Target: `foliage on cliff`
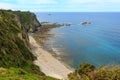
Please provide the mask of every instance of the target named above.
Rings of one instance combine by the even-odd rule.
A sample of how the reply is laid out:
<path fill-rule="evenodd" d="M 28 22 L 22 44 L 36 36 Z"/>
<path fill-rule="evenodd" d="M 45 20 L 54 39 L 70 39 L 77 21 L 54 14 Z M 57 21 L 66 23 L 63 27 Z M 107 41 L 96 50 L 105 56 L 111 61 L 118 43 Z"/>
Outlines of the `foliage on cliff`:
<path fill-rule="evenodd" d="M 79 68 L 73 73 L 70 73 L 69 76 L 69 80 L 120 80 L 120 67 L 116 66 L 111 66 L 113 67 L 108 66 L 104 67 L 101 67 L 97 69 L 95 69 L 95 66 L 90 64 L 82 63 L 84 64 L 81 64 Z"/>
<path fill-rule="evenodd" d="M 23 33 L 26 33 L 27 36 L 27 33 L 19 26 L 18 25 L 16 21 L 15 22 L 15 18 L 16 14 L 14 12 L 10 11 L 8 11 L 0 10 L 0 66 L 5 67 L 20 67 L 24 68 L 27 66 L 25 65 L 30 65 L 29 68 L 31 67 L 31 70 L 32 71 L 34 71 L 34 69 L 32 69 L 33 68 L 37 69 L 38 71 L 39 69 L 39 68 L 33 65 L 32 62 L 35 58 L 32 54 L 27 47 L 26 45 L 25 47 L 24 41 L 22 39 L 24 39 Z M 20 36 L 23 38 L 21 38 L 18 36 L 21 32 L 22 35 Z M 23 25 L 22 27 L 24 27 Z M 27 39 L 26 37 L 25 39 Z"/>
<path fill-rule="evenodd" d="M 30 28 L 33 32 L 36 31 L 40 28 L 41 25 L 37 19 L 35 14 L 30 12 L 24 12 L 16 11 L 14 12 L 19 20 L 16 21 L 20 21 L 18 22 L 23 23 L 21 25 L 23 29 L 24 27 L 27 32 L 30 31 Z"/>
<path fill-rule="evenodd" d="M 28 72 L 34 73 L 35 74 L 44 75 L 43 73 L 39 71 L 39 67 L 38 67 L 32 63 L 35 58 L 32 53 L 31 53 L 29 49 L 30 49 L 29 47 L 28 36 L 27 32 L 28 32 L 30 28 L 34 31 L 35 31 L 35 28 L 33 27 L 36 27 L 36 30 L 40 25 L 33 13 L 27 12 L 14 11 L 6 10 L 0 10 L 0 67 L 8 68 L 13 67 L 17 68 L 21 68 L 27 71 Z"/>
<path fill-rule="evenodd" d="M 36 17 L 35 14 L 28 12 L 15 11 L 7 10 L 0 10 L 0 68 L 0 80 L 56 80 L 56 79 L 46 76 L 40 71 L 39 67 L 33 64 L 33 61 L 36 59 L 30 51 L 29 43 L 28 32 L 33 32 L 39 29 L 40 27 L 41 26 Z"/>

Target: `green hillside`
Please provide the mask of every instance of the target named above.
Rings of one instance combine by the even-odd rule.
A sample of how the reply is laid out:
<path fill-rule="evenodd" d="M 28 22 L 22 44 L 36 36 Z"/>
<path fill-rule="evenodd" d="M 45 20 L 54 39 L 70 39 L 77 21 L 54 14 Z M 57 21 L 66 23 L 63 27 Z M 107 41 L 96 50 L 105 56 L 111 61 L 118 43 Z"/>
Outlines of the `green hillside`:
<path fill-rule="evenodd" d="M 30 51 L 29 43 L 28 32 L 33 32 L 39 29 L 41 25 L 40 24 L 37 20 L 36 16 L 33 13 L 27 12 L 14 11 L 8 10 L 0 10 L 0 67 L 2 67 L 4 68 L 0 68 L 0 76 L 0 80 L 43 80 L 43 78 L 39 79 L 38 75 L 41 76 L 45 77 L 45 75 L 41 72 L 40 71 L 39 67 L 33 64 L 33 61 L 36 59 Z M 28 76 L 31 78 L 33 78 L 34 79 L 29 79 Z M 4 73 L 2 74 L 1 72 L 2 72 Z M 11 79 L 8 78 L 12 77 L 11 78 Z M 5 74 L 4 72 L 5 70 Z M 20 72 L 20 76 L 19 74 Z M 14 75 L 16 76 L 13 76 Z M 18 79 L 19 78 L 21 79 Z M 27 79 L 24 79 L 25 78 Z"/>

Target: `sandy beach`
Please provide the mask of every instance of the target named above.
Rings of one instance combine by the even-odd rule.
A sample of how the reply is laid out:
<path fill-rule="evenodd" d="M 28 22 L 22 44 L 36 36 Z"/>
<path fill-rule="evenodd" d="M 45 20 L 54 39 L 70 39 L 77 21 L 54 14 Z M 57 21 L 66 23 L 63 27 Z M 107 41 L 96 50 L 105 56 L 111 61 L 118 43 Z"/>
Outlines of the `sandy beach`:
<path fill-rule="evenodd" d="M 40 67 L 41 71 L 47 75 L 48 76 L 49 76 L 63 80 L 67 80 L 67 75 L 72 72 L 74 71 L 68 68 L 62 63 L 50 54 L 50 53 L 43 49 L 42 48 L 41 46 L 37 44 L 36 40 L 34 39 L 32 35 L 29 35 L 30 43 L 33 54 L 37 57 L 37 58 L 38 59 L 33 62 Z"/>

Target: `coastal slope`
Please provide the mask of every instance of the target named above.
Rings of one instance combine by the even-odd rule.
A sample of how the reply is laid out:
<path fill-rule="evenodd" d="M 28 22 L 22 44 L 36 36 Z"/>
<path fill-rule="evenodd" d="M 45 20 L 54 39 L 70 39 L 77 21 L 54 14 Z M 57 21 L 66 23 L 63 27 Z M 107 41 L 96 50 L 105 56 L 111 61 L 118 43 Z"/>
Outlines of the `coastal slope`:
<path fill-rule="evenodd" d="M 48 76 L 54 77 L 60 79 L 67 79 L 68 74 L 72 72 L 73 72 L 73 71 L 69 69 L 63 64 L 51 55 L 51 54 L 40 47 L 32 36 L 33 35 L 29 35 L 30 43 L 32 50 L 33 54 L 37 57 L 37 60 L 34 61 L 35 64 L 39 66 L 42 72 L 43 72 Z"/>
<path fill-rule="evenodd" d="M 36 20 L 36 17 L 35 16 L 33 17 L 34 14 L 29 12 L 14 11 L 8 10 L 0 10 L 0 67 L 8 68 L 12 67 L 19 68 L 17 67 L 22 68 L 27 70 L 27 71 L 35 73 L 39 73 L 39 69 L 35 64 L 34 66 L 33 62 L 36 58 L 33 55 L 30 50 L 29 43 L 28 33 L 30 29 L 33 29 L 35 26 L 40 27 L 38 22 L 38 24 L 37 25 L 34 21 L 33 23 L 32 20 Z M 29 22 L 28 20 L 29 18 Z"/>
<path fill-rule="evenodd" d="M 34 64 L 33 63 L 34 60 L 36 60 L 36 58 L 32 53 L 30 47 L 28 33 L 30 32 L 34 32 L 41 28 L 41 26 L 36 17 L 34 13 L 28 12 L 15 11 L 7 10 L 1 10 L 0 8 L 0 80 L 56 80 L 56 79 L 46 76 L 44 73 L 40 71 L 39 67 Z"/>

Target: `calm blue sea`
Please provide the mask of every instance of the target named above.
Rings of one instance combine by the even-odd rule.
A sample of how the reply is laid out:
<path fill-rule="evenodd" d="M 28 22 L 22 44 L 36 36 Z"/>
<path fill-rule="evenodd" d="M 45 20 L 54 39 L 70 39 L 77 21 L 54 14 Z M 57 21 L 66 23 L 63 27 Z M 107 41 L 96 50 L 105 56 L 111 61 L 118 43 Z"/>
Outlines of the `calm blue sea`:
<path fill-rule="evenodd" d="M 79 66 L 79 64 L 84 62 L 91 63 L 97 66 L 97 67 L 103 65 L 120 64 L 120 13 L 118 12 L 113 13 L 111 12 L 103 13 L 105 12 L 97 13 L 87 12 L 75 13 L 71 12 L 67 13 L 58 12 L 50 13 L 46 13 L 42 12 L 44 13 L 36 13 L 38 18 L 40 22 L 61 23 L 69 23 L 73 25 L 69 26 L 66 26 L 52 29 L 49 33 L 54 35 L 53 37 L 49 38 L 46 42 L 45 46 L 50 48 L 54 50 L 59 56 L 59 58 L 66 63 L 71 66 L 75 68 Z M 80 23 L 85 21 L 89 21 L 93 23 L 89 25 L 81 25 Z M 52 15 L 47 15 L 50 14 Z"/>

